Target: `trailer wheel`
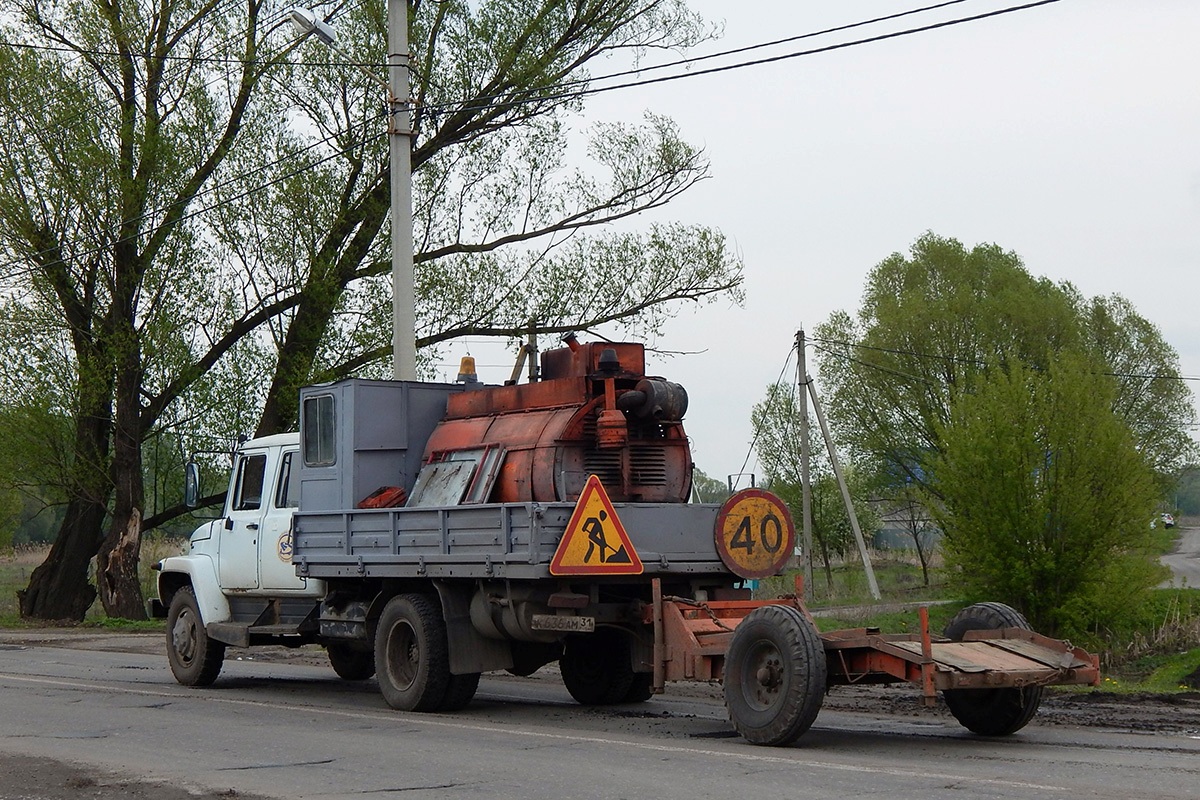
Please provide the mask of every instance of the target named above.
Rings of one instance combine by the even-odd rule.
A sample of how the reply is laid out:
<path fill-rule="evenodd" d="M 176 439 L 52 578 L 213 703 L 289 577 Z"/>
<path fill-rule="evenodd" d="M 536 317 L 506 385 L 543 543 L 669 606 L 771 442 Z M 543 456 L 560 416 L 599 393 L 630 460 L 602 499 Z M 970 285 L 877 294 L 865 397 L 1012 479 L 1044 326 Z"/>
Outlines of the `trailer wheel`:
<path fill-rule="evenodd" d="M 360 681 L 368 679 L 375 674 L 375 659 L 373 651 L 355 648 L 346 644 L 329 644 L 326 648 L 331 665 L 337 675 L 341 678 L 348 681 Z"/>
<path fill-rule="evenodd" d="M 167 620 L 166 631 L 168 660 L 172 673 L 180 684 L 188 686 L 210 686 L 220 673 L 225 652 L 225 644 L 210 639 L 207 634 L 192 587 L 186 586 L 176 591 L 171 601 Z"/>
<path fill-rule="evenodd" d="M 467 706 L 473 698 L 477 690 L 480 678 L 480 673 L 468 673 L 459 675 L 450 675 L 445 696 L 438 710 L 445 712 L 459 711 Z"/>
<path fill-rule="evenodd" d="M 610 705 L 624 702 L 634 678 L 631 661 L 630 643 L 625 635 L 613 629 L 600 629 L 594 633 L 570 638 L 566 641 L 563 654 L 559 662 L 564 685 L 573 698 L 582 705 Z"/>
<path fill-rule="evenodd" d="M 390 707 L 405 711 L 433 711 L 441 707 L 450 679 L 447 638 L 439 604 L 428 596 L 417 594 L 403 594 L 389 600 L 378 621 L 375 645 L 375 666 L 382 695 Z"/>
<path fill-rule="evenodd" d="M 965 728 L 980 735 L 997 736 L 1012 734 L 1025 726 L 1037 711 L 1042 695 L 1042 686 L 1032 686 L 1020 688 L 969 689 L 944 690 L 943 696 L 947 706 L 953 715 Z M 954 641 L 961 641 L 966 631 L 985 630 L 1012 627 L 1031 630 L 1031 626 L 1019 612 L 1005 604 L 990 602 L 972 605 L 959 612 L 947 625 L 943 635 Z"/>
<path fill-rule="evenodd" d="M 823 643 L 814 624 L 795 608 L 781 605 L 767 605 L 754 610 L 736 627 L 725 660 L 724 693 L 727 710 L 736 730 L 752 744 L 780 746 L 792 743 L 810 727 L 822 706 L 827 680 L 827 667 Z"/>

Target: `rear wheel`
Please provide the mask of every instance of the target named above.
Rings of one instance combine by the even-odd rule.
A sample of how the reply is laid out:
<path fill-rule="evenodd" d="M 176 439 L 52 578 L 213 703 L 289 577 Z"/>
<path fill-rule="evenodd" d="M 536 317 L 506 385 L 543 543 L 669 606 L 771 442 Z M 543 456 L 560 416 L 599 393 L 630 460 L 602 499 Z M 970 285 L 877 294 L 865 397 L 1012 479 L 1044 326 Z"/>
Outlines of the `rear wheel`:
<path fill-rule="evenodd" d="M 754 610 L 736 627 L 725 660 L 724 695 L 729 716 L 738 732 L 751 743 L 772 746 L 791 744 L 810 727 L 822 706 L 827 680 L 827 667 L 822 640 L 813 623 L 795 608 L 781 605 L 767 605 Z"/>
<path fill-rule="evenodd" d="M 439 604 L 428 596 L 417 594 L 406 594 L 393 597 L 384 608 L 377 626 L 375 648 L 375 666 L 382 695 L 391 707 L 406 711 L 435 711 L 443 705 L 450 679 L 447 638 Z"/>
<path fill-rule="evenodd" d="M 368 679 L 375 674 L 375 660 L 373 650 L 358 649 L 346 644 L 329 644 L 326 649 L 331 665 L 338 676 L 347 681 L 360 681 Z"/>
<path fill-rule="evenodd" d="M 1039 707 L 1042 694 L 1042 686 L 1018 688 L 970 689 L 944 690 L 943 696 L 947 706 L 956 719 L 966 728 L 975 733 L 988 736 L 1008 735 L 1021 729 L 1029 722 Z M 961 641 L 967 631 L 1006 628 L 1032 629 L 1022 614 L 1005 604 L 990 602 L 972 605 L 959 612 L 946 627 L 943 635 L 954 641 Z"/>
<path fill-rule="evenodd" d="M 621 702 L 628 703 L 640 703 L 649 700 L 653 695 L 653 673 L 638 672 L 634 674 L 630 686 Z"/>
<path fill-rule="evenodd" d="M 559 663 L 564 684 L 574 700 L 584 705 L 609 705 L 625 702 L 635 676 L 632 667 L 629 637 L 625 634 L 609 627 L 587 635 L 575 636 L 567 640 Z"/>
<path fill-rule="evenodd" d="M 173 674 L 179 683 L 189 686 L 210 686 L 220 673 L 225 652 L 225 645 L 208 637 L 192 587 L 186 585 L 175 592 L 169 608 L 166 629 L 168 661 Z"/>

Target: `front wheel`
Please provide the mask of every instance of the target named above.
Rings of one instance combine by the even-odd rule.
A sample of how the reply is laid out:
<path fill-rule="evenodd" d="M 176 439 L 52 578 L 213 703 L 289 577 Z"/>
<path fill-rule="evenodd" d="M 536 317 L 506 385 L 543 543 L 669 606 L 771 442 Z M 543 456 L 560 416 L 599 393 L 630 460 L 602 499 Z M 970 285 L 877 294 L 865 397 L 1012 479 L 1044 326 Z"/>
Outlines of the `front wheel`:
<path fill-rule="evenodd" d="M 735 628 L 725 661 L 724 694 L 727 710 L 736 730 L 752 744 L 782 746 L 794 742 L 812 725 L 822 705 L 827 682 L 827 667 L 823 644 L 818 631 L 811 621 L 795 608 L 781 605 L 767 605 L 754 610 Z"/>
<path fill-rule="evenodd" d="M 176 591 L 170 603 L 166 627 L 167 649 L 168 659 L 172 673 L 180 684 L 188 686 L 210 686 L 220 673 L 225 652 L 225 644 L 208 638 L 192 586 L 185 586 Z"/>
<path fill-rule="evenodd" d="M 1042 686 L 1032 686 L 1019 688 L 967 689 L 945 690 L 943 696 L 947 706 L 953 715 L 965 728 L 980 735 L 997 736 L 1012 734 L 1025 726 L 1037 711 L 1042 695 Z M 944 635 L 953 641 L 961 641 L 967 631 L 1012 628 L 1031 630 L 1031 626 L 1019 612 L 1005 604 L 991 602 L 972 605 L 959 612 L 947 625 Z"/>

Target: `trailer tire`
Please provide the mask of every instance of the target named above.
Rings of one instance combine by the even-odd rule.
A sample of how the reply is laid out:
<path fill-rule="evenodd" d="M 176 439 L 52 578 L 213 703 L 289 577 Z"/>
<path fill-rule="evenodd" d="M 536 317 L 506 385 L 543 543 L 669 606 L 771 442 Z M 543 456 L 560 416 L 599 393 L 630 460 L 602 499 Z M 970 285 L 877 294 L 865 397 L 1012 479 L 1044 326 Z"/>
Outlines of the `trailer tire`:
<path fill-rule="evenodd" d="M 442 706 L 450 680 L 447 636 L 440 605 L 436 600 L 422 594 L 403 594 L 389 599 L 378 621 L 375 644 L 375 667 L 382 695 L 390 707 L 403 711 L 434 711 Z"/>
<path fill-rule="evenodd" d="M 625 702 L 635 675 L 632 669 L 630 645 L 627 635 L 613 629 L 603 628 L 591 634 L 570 637 L 566 642 L 559 663 L 564 685 L 573 698 L 582 705 L 611 705 Z"/>
<path fill-rule="evenodd" d="M 473 698 L 477 690 L 480 678 L 480 673 L 469 673 L 450 676 L 445 695 L 438 710 L 444 712 L 454 712 L 465 708 Z"/>
<path fill-rule="evenodd" d="M 1041 685 L 1018 688 L 969 689 L 945 690 L 943 696 L 947 706 L 959 723 L 972 732 L 987 736 L 1000 736 L 1012 734 L 1025 726 L 1035 714 L 1040 704 L 1042 693 Z M 945 637 L 954 641 L 961 641 L 967 631 L 1006 628 L 1012 627 L 1031 631 L 1031 626 L 1018 611 L 1002 603 L 989 602 L 972 605 L 962 610 L 949 622 L 944 632 Z"/>
<path fill-rule="evenodd" d="M 212 684 L 220 673 L 225 653 L 225 644 L 208 638 L 192 586 L 184 586 L 177 590 L 171 600 L 167 621 L 166 630 L 168 660 L 172 673 L 180 684 L 188 686 L 207 686 Z"/>
<path fill-rule="evenodd" d="M 330 644 L 326 646 L 330 664 L 337 675 L 344 680 L 351 681 L 360 681 L 368 679 L 374 675 L 376 670 L 374 653 L 370 650 L 359 649 L 347 644 Z"/>
<path fill-rule="evenodd" d="M 754 610 L 736 627 L 725 660 L 724 694 L 727 710 L 736 730 L 750 743 L 771 746 L 784 746 L 792 743 L 808 730 L 821 708 L 827 684 L 827 666 L 823 644 L 815 625 L 797 609 L 781 605 L 767 605 Z"/>

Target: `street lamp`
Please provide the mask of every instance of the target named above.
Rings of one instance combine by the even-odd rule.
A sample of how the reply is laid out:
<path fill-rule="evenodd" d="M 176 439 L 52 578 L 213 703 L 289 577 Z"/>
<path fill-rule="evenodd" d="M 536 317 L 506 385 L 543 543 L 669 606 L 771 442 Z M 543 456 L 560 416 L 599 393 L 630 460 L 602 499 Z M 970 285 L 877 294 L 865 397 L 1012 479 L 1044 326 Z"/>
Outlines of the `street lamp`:
<path fill-rule="evenodd" d="M 362 67 L 358 67 L 388 90 L 390 159 L 390 209 L 393 294 L 393 378 L 397 380 L 416 380 L 415 329 L 415 294 L 411 210 L 411 136 L 408 36 L 408 0 L 387 0 L 389 80 L 385 83 Z M 294 27 L 302 36 L 312 34 L 326 46 L 336 47 L 336 31 L 309 9 L 297 7 L 291 10 L 290 17 Z"/>

